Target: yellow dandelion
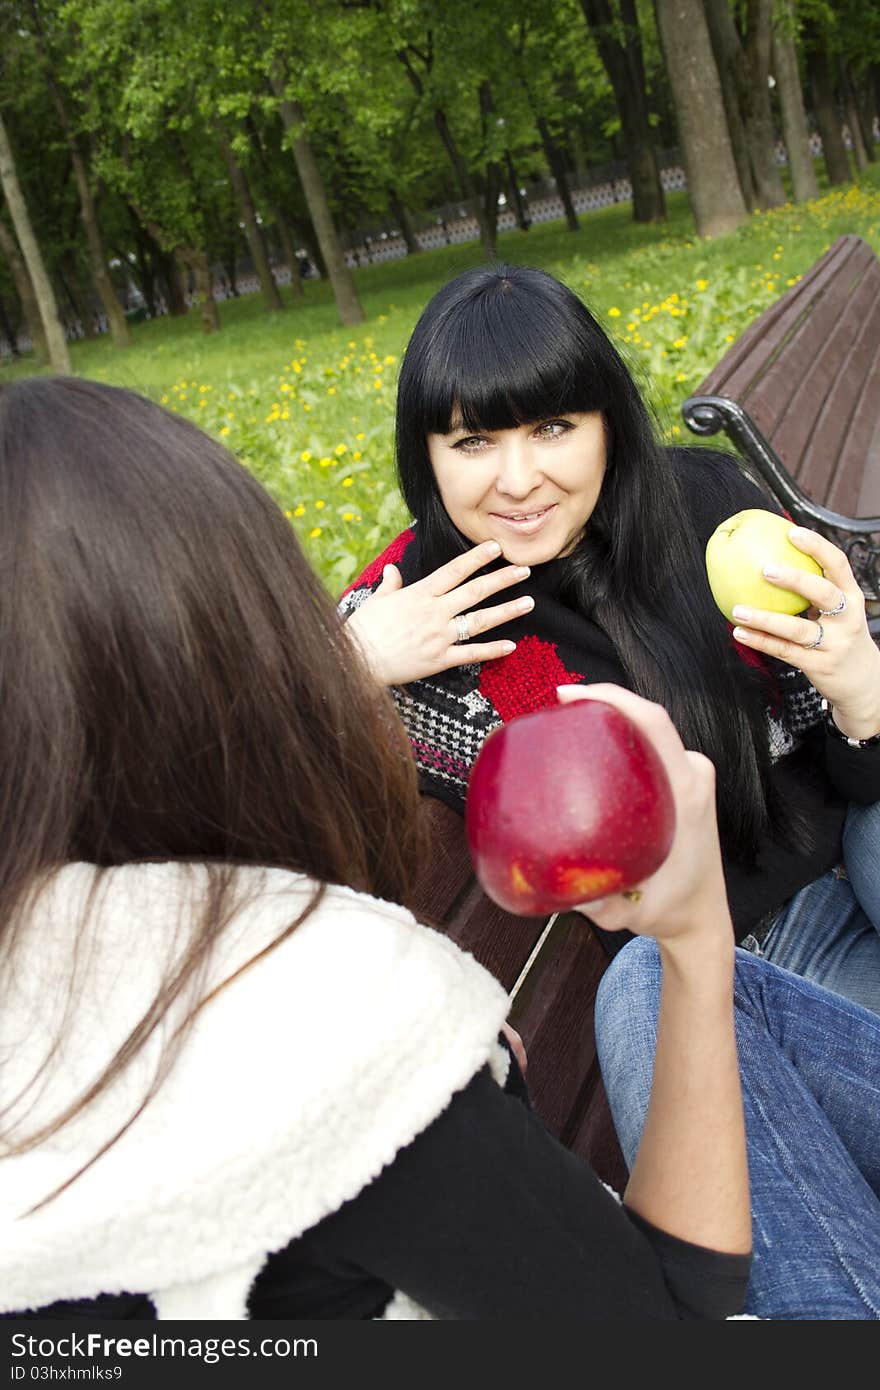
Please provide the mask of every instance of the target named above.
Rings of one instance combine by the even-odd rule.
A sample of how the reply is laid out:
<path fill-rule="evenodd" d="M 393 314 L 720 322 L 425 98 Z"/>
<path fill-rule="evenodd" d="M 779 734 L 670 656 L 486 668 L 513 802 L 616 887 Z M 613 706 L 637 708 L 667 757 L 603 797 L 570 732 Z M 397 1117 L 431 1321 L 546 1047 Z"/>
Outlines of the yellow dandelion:
<path fill-rule="evenodd" d="M 230 432 L 229 426 L 222 426 L 219 432 L 221 436 L 227 436 Z"/>
<path fill-rule="evenodd" d="M 360 461 L 362 457 L 362 454 L 360 450 L 353 451 L 352 457 L 354 461 Z"/>
<path fill-rule="evenodd" d="M 320 459 L 320 466 L 324 468 L 331 466 L 333 461 L 329 456 L 325 456 Z"/>
<path fill-rule="evenodd" d="M 301 364 L 296 360 L 292 365 L 294 372 L 301 374 L 302 368 Z"/>
<path fill-rule="evenodd" d="M 621 311 L 618 307 L 614 306 L 608 309 L 609 317 L 616 318 L 621 316 Z"/>
<path fill-rule="evenodd" d="M 698 292 L 702 292 L 707 289 L 709 284 L 708 280 L 702 279 L 698 279 L 696 282 L 696 288 Z"/>
<path fill-rule="evenodd" d="M 297 505 L 294 511 L 294 516 L 299 517 L 304 515 L 306 510 L 305 506 L 301 503 Z"/>
<path fill-rule="evenodd" d="M 343 442 L 341 442 L 335 446 L 334 453 L 340 457 L 346 453 L 349 447 Z"/>
<path fill-rule="evenodd" d="M 336 394 L 336 390 L 335 386 L 328 387 L 327 394 L 331 396 Z"/>
<path fill-rule="evenodd" d="M 363 441 L 365 438 L 365 432 L 358 432 L 355 437 L 359 441 Z"/>
<path fill-rule="evenodd" d="M 311 410 L 311 406 L 308 402 L 303 402 L 303 407 L 305 411 L 309 411 Z"/>
<path fill-rule="evenodd" d="M 347 511 L 343 513 L 343 520 L 348 522 L 354 520 L 354 515 L 351 511 Z"/>
<path fill-rule="evenodd" d="M 301 453 L 300 457 L 302 462 L 307 463 L 311 461 L 312 455 L 310 450 L 306 449 Z"/>
<path fill-rule="evenodd" d="M 342 480 L 342 487 L 352 487 L 354 479 L 350 476 L 348 476 Z"/>
<path fill-rule="evenodd" d="M 397 358 L 394 354 L 389 354 L 384 357 L 383 361 L 384 365 L 391 365 L 396 364 Z"/>
<path fill-rule="evenodd" d="M 325 502 L 321 499 L 317 499 L 314 504 L 317 509 L 323 509 L 325 506 Z"/>
<path fill-rule="evenodd" d="M 315 539 L 319 537 L 322 533 L 322 527 L 314 527 L 309 534 L 309 539 Z"/>
<path fill-rule="evenodd" d="M 167 394 L 160 396 L 160 400 L 163 405 L 168 403 L 169 399 L 168 395 Z"/>

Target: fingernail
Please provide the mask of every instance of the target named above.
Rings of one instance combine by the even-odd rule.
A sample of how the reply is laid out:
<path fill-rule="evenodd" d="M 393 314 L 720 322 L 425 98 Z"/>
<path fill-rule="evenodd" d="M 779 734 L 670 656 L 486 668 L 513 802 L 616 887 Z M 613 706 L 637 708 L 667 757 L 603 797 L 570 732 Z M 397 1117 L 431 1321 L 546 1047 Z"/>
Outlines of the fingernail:
<path fill-rule="evenodd" d="M 493 540 L 485 543 L 484 548 L 487 554 L 498 555 L 501 551 L 501 544 Z"/>
<path fill-rule="evenodd" d="M 517 610 L 523 612 L 530 611 L 534 606 L 534 598 L 526 596 L 517 601 Z"/>
<path fill-rule="evenodd" d="M 509 654 L 516 649 L 516 643 L 512 641 L 504 641 L 502 644 L 504 654 Z"/>
<path fill-rule="evenodd" d="M 780 576 L 781 571 L 776 566 L 766 565 L 762 569 L 762 573 L 764 577 L 772 579 Z"/>
<path fill-rule="evenodd" d="M 527 577 L 530 573 L 530 567 L 526 566 L 518 566 L 514 568 L 514 572 L 521 577 Z"/>
<path fill-rule="evenodd" d="M 748 634 L 746 630 L 734 626 L 732 635 L 736 641 L 747 641 Z"/>
<path fill-rule="evenodd" d="M 732 611 L 734 618 L 748 623 L 752 617 L 752 610 L 743 606 L 735 606 Z"/>

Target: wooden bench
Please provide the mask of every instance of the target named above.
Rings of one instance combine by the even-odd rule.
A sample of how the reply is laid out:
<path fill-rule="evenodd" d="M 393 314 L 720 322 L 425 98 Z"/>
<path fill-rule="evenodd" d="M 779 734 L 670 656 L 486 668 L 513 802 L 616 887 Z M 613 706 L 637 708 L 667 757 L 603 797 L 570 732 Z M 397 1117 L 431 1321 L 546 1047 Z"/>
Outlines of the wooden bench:
<path fill-rule="evenodd" d="M 846 552 L 868 602 L 869 623 L 875 636 L 880 636 L 880 261 L 870 245 L 855 235 L 841 236 L 796 284 L 748 327 L 681 410 L 688 428 L 705 437 L 724 431 L 743 456 L 748 473 L 769 491 L 795 521 L 823 533 Z"/>
<path fill-rule="evenodd" d="M 610 1116 L 598 1066 L 593 1029 L 593 1011 L 597 985 L 609 960 L 583 916 L 573 913 L 549 919 L 515 917 L 492 904 L 475 881 L 461 817 L 436 798 L 424 796 L 421 803 L 429 822 L 431 853 L 419 884 L 417 909 L 490 970 L 512 996 L 510 1021 L 523 1037 L 529 1060 L 527 1083 L 534 1106 L 546 1125 L 565 1145 L 587 1160 L 604 1181 L 622 1193 L 627 1174 Z"/>

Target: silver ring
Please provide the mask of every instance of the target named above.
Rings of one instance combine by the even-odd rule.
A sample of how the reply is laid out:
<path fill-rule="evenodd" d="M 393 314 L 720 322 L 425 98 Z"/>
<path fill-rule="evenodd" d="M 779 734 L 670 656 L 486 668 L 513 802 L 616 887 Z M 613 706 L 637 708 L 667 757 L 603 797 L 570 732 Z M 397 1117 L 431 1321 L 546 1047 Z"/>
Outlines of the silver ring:
<path fill-rule="evenodd" d="M 468 641 L 470 637 L 470 633 L 466 615 L 457 615 L 454 620 L 457 628 L 457 636 L 455 644 L 460 644 Z"/>
<path fill-rule="evenodd" d="M 821 645 L 824 637 L 824 629 L 821 622 L 817 622 L 818 635 L 815 641 L 807 644 L 802 644 L 803 648 L 806 650 L 817 648 Z"/>
<path fill-rule="evenodd" d="M 840 615 L 845 609 L 847 605 L 847 599 L 845 594 L 841 592 L 840 601 L 836 607 L 830 610 L 819 610 L 820 615 L 827 617 Z"/>

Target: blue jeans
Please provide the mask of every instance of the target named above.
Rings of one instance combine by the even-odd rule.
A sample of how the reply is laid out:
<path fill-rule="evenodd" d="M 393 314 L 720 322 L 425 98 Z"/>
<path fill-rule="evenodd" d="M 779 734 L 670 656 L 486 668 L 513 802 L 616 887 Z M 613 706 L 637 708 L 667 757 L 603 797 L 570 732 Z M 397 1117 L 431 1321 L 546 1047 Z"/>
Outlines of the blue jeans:
<path fill-rule="evenodd" d="M 809 1320 L 880 1320 L 880 1020 L 875 1014 L 742 950 L 737 951 L 734 989 L 736 1026 L 747 1133 L 753 1225 L 753 1264 L 745 1311 L 763 1318 Z M 631 1168 L 638 1146 L 651 1087 L 661 971 L 655 942 L 636 938 L 615 957 L 601 981 L 595 1012 L 598 1052 L 611 1110 L 626 1162 Z"/>
<path fill-rule="evenodd" d="M 850 805 L 844 829 L 842 865 L 803 888 L 782 909 L 756 952 L 770 961 L 814 981 L 880 1014 L 880 802 L 867 806 Z"/>

